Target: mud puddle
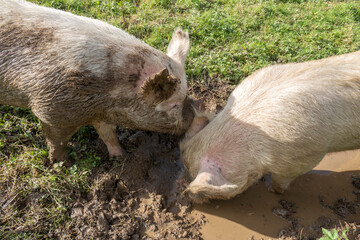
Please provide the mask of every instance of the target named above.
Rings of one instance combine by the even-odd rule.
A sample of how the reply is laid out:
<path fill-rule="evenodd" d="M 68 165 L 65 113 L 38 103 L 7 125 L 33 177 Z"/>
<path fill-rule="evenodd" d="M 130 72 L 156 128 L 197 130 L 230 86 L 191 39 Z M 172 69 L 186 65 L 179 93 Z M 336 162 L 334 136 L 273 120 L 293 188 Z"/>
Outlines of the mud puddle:
<path fill-rule="evenodd" d="M 203 227 L 201 231 L 205 240 L 218 239 L 246 239 L 318 239 L 322 234 L 322 228 L 349 229 L 349 239 L 360 239 L 360 150 L 337 153 L 328 154 L 314 170 L 297 178 L 283 195 L 277 195 L 268 191 L 263 180 L 251 187 L 244 193 L 231 200 L 225 201 L 213 201 L 207 205 L 196 205 L 193 213 L 204 214 L 208 222 Z"/>

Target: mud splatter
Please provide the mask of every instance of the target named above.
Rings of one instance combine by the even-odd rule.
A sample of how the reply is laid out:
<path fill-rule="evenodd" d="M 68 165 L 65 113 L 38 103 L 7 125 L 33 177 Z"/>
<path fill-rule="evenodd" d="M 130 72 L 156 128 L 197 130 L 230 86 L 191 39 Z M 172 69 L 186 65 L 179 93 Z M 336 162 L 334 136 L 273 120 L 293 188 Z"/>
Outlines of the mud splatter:
<path fill-rule="evenodd" d="M 275 215 L 281 217 L 285 219 L 289 219 L 293 213 L 296 213 L 295 206 L 295 204 L 286 200 L 282 199 L 284 200 L 280 200 L 279 203 L 282 206 L 280 207 L 274 207 L 272 211 Z"/>

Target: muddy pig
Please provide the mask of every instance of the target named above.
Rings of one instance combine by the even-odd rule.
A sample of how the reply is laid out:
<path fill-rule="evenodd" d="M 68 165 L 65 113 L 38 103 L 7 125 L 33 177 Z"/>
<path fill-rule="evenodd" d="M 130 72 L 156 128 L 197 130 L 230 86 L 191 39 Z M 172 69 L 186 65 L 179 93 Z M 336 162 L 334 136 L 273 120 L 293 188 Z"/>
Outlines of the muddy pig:
<path fill-rule="evenodd" d="M 117 157 L 123 155 L 123 149 L 119 146 L 115 126 L 178 134 L 185 132 L 193 119 L 192 100 L 186 95 L 187 87 L 184 64 L 190 45 L 188 33 L 179 29 L 175 30 L 165 54 L 151 47 L 140 40 L 117 28 L 101 21 L 74 15 L 70 13 L 40 6 L 23 1 L 13 0 L 0 0 L 0 104 L 30 108 L 36 117 L 40 119 L 49 149 L 49 160 L 63 161 L 67 158 L 65 149 L 69 139 L 82 125 L 93 125 L 108 149 L 110 157 Z"/>
<path fill-rule="evenodd" d="M 271 183 L 270 190 L 281 193 L 287 188 L 292 180 L 314 168 L 322 159 L 326 153 L 360 148 L 360 51 L 352 53 L 309 62 L 269 66 L 257 71 L 246 79 L 232 92 L 224 109 L 207 125 L 208 119 L 204 117 L 195 117 L 193 123 L 187 132 L 187 136 L 180 145 L 182 159 L 191 182 L 183 192 L 195 202 L 201 203 L 211 199 L 229 199 L 241 193 L 265 174 L 271 173 Z"/>

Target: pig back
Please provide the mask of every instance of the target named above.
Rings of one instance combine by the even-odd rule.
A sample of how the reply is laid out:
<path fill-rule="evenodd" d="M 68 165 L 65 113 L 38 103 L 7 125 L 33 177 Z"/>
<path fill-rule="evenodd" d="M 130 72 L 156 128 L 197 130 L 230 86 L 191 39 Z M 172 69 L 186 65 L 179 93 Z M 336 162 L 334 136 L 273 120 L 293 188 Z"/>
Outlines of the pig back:
<path fill-rule="evenodd" d="M 280 145 L 279 149 L 287 149 L 291 151 L 300 151 L 314 152 L 341 151 L 360 147 L 360 53 L 356 52 L 326 59 L 303 63 L 272 66 L 261 70 L 247 79 L 235 89 L 227 107 L 235 118 L 258 127 L 265 133 L 272 145 Z M 302 155 L 307 153 L 298 153 Z"/>

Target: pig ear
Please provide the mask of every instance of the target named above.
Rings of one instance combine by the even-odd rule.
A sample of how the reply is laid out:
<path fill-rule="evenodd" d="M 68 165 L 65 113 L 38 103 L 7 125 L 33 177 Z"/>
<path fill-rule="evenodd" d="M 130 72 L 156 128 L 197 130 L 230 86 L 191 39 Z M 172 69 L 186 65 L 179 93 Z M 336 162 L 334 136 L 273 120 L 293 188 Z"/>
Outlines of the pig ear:
<path fill-rule="evenodd" d="M 178 85 L 180 84 L 180 80 L 177 78 L 169 74 L 168 70 L 165 67 L 164 69 L 154 75 L 146 80 L 145 81 L 142 85 L 140 91 L 140 93 L 142 97 L 145 101 L 153 104 L 157 104 L 164 101 L 168 99 L 174 94 L 176 90 Z"/>
<path fill-rule="evenodd" d="M 179 28 L 174 31 L 174 32 L 171 40 L 167 49 L 167 55 L 173 59 L 174 60 L 178 62 L 183 66 L 184 66 L 185 60 L 187 56 L 190 46 L 190 42 L 188 32 L 184 32 Z"/>
<path fill-rule="evenodd" d="M 204 203 L 210 201 L 208 200 L 213 198 L 220 199 L 228 199 L 238 194 L 239 186 L 231 183 L 229 183 L 219 172 L 209 171 L 200 171 L 196 178 L 190 184 L 185 190 L 183 194 L 194 202 L 197 203 Z"/>
<path fill-rule="evenodd" d="M 204 128 L 210 121 L 208 116 L 202 115 L 200 116 L 195 116 L 189 128 L 186 133 L 186 137 L 189 138 L 191 138 Z"/>

